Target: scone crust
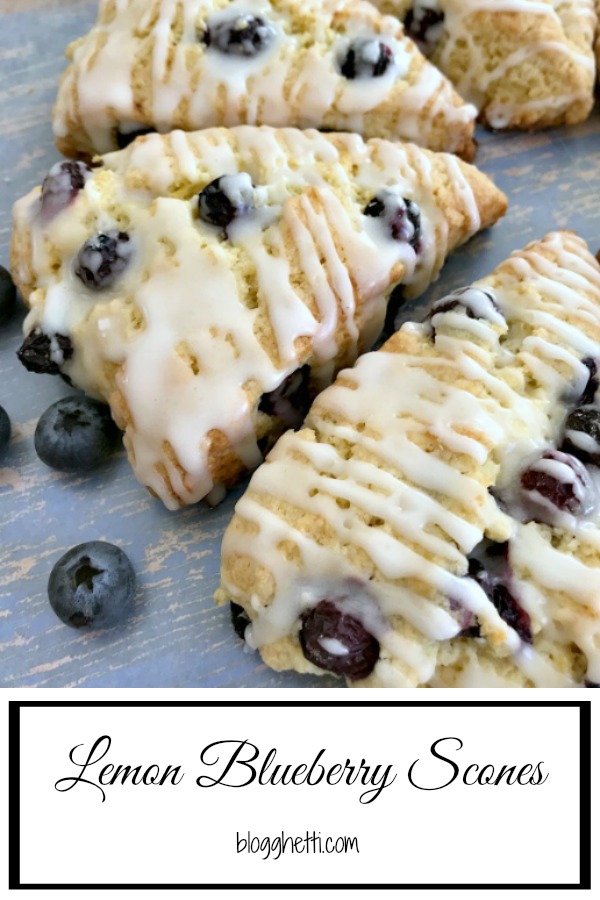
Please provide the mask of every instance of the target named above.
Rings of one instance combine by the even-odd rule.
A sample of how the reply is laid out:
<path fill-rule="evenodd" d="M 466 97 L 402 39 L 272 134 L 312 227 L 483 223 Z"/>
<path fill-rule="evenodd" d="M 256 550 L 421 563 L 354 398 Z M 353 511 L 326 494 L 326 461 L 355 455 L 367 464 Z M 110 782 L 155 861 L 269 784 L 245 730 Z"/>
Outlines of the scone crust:
<path fill-rule="evenodd" d="M 461 95 L 476 105 L 482 122 L 493 129 L 517 129 L 532 130 L 562 125 L 573 125 L 586 120 L 593 106 L 595 71 L 593 45 L 596 14 L 593 0 L 516 0 L 438 0 L 434 7 L 445 15 L 440 39 L 425 49 L 429 59 L 447 75 Z M 413 0 L 373 0 L 383 12 L 396 15 L 403 20 L 414 5 Z"/>
<path fill-rule="evenodd" d="M 376 353 L 367 354 L 316 399 L 302 432 L 286 434 L 254 475 L 225 534 L 222 551 L 222 584 L 216 600 L 241 604 L 253 624 L 247 636 L 269 667 L 324 674 L 304 656 L 299 636 L 305 612 L 324 599 L 355 596 L 353 611 L 381 643 L 380 657 L 369 677 L 348 681 L 351 687 L 570 687 L 600 680 L 600 534 L 598 506 L 583 523 L 561 516 L 551 524 L 521 514 L 513 496 L 522 468 L 542 451 L 560 445 L 565 416 L 588 382 L 590 360 L 600 352 L 600 266 L 578 236 L 558 231 L 512 255 L 489 276 L 477 282 L 473 310 L 484 310 L 487 320 L 449 307 L 423 326 L 407 324 Z M 485 537 L 508 558 L 510 590 L 525 612 L 502 616 L 473 579 L 469 559 Z"/>
<path fill-rule="evenodd" d="M 117 149 L 116 132 L 150 128 L 163 132 L 245 124 L 346 130 L 391 140 L 407 139 L 434 150 L 455 152 L 467 160 L 474 158 L 474 107 L 464 102 L 446 78 L 423 57 L 395 19 L 381 15 L 370 3 L 355 0 L 244 0 L 137 0 L 101 0 L 97 23 L 87 35 L 71 44 L 67 52 L 69 64 L 61 79 L 53 120 L 57 148 L 67 156 L 88 156 Z M 206 47 L 202 39 L 208 21 L 227 14 L 228 9 L 260 15 L 278 30 L 272 45 L 255 59 L 230 58 Z M 339 72 L 339 57 L 351 39 L 366 37 L 386 40 L 396 56 L 394 65 L 381 77 L 348 81 Z"/>
<path fill-rule="evenodd" d="M 418 295 L 438 273 L 449 250 L 503 215 L 507 200 L 485 175 L 456 157 L 380 140 L 365 142 L 355 135 L 242 126 L 237 128 L 141 137 L 126 150 L 104 156 L 72 203 L 48 223 L 41 216 L 39 187 L 16 205 L 12 252 L 13 276 L 31 307 L 24 329 L 69 335 L 76 351 L 63 370 L 77 386 L 110 403 L 138 478 L 169 507 L 189 504 L 230 486 L 243 471 L 260 463 L 259 445 L 273 438 L 282 424 L 260 403 L 294 373 L 310 367 L 311 391 L 319 390 L 374 342 L 381 329 L 391 288 L 402 281 L 408 297 Z M 84 288 L 74 273 L 78 251 L 93 234 L 123 229 L 131 235 L 134 252 L 132 264 L 113 288 L 95 292 Z M 226 234 L 198 219 L 198 193 L 216 178 L 242 173 L 255 187 L 257 208 L 248 222 Z M 383 187 L 418 204 L 421 235 L 418 248 L 392 239 L 379 219 L 363 214 L 368 204 Z"/>

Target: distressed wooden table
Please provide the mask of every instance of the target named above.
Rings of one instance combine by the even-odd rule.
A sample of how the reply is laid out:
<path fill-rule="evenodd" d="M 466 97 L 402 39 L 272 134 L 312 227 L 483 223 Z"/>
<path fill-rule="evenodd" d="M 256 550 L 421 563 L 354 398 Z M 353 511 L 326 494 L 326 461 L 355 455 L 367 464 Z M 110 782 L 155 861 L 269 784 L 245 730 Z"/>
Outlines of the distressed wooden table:
<path fill-rule="evenodd" d="M 59 379 L 28 374 L 14 357 L 21 340 L 22 309 L 0 332 L 0 400 L 13 420 L 13 440 L 0 462 L 0 684 L 7 687 L 281 687 L 334 686 L 338 681 L 272 673 L 234 637 L 227 610 L 215 608 L 211 599 L 218 582 L 220 539 L 241 488 L 213 512 L 200 506 L 169 514 L 136 483 L 122 453 L 94 475 L 73 478 L 47 469 L 36 457 L 32 438 L 37 419 L 50 403 L 68 391 Z M 503 222 L 455 255 L 423 302 L 486 273 L 513 249 L 553 228 L 571 228 L 581 233 L 596 251 L 600 245 L 600 115 L 598 111 L 583 127 L 533 135 L 481 133 L 477 163 L 508 193 L 512 206 Z M 87 0 L 0 0 L 0 262 L 7 264 L 12 202 L 40 181 L 58 156 L 51 139 L 50 114 L 66 43 L 85 32 L 95 19 L 96 2 Z M 110 633 L 84 634 L 62 626 L 49 607 L 45 585 L 53 563 L 71 546 L 95 538 L 121 545 L 134 563 L 139 579 L 136 614 L 125 626 Z"/>

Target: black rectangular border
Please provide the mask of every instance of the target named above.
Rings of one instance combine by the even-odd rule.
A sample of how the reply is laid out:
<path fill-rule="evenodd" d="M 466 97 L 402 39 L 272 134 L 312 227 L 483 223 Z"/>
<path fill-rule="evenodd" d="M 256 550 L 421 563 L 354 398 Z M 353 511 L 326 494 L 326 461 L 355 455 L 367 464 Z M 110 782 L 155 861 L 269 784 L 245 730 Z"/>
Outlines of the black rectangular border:
<path fill-rule="evenodd" d="M 429 890 L 542 890 L 591 889 L 591 701 L 318 701 L 36 701 L 9 701 L 8 706 L 8 769 L 9 801 L 8 884 L 9 890 L 127 890 L 288 890 L 301 889 L 344 890 L 385 890 L 396 889 Z M 20 711 L 22 707 L 124 707 L 366 707 L 579 707 L 580 771 L 579 797 L 580 811 L 580 882 L 575 884 L 388 884 L 384 885 L 352 884 L 264 884 L 260 885 L 218 884 L 22 884 L 20 878 Z"/>

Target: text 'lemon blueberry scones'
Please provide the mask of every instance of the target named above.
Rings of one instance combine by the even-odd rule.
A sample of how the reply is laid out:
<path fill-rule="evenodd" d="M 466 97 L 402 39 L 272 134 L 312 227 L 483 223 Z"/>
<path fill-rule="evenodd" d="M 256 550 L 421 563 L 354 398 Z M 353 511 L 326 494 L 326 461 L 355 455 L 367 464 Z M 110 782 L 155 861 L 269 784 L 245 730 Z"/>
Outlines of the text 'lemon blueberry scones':
<path fill-rule="evenodd" d="M 506 199 L 482 173 L 453 156 L 379 140 L 364 143 L 357 135 L 244 127 L 141 137 L 125 151 L 108 154 L 94 170 L 77 161 L 56 164 L 42 185 L 16 204 L 12 256 L 14 276 L 30 306 L 20 358 L 29 370 L 64 374 L 89 394 L 108 400 L 117 423 L 125 430 L 125 442 L 136 476 L 170 507 L 192 503 L 232 482 L 243 469 L 256 466 L 271 436 L 301 422 L 315 392 L 373 343 L 382 328 L 389 291 L 401 281 L 408 297 L 420 293 L 437 274 L 449 250 L 492 223 L 505 211 Z"/>
<path fill-rule="evenodd" d="M 234 600 L 238 629 L 246 616 L 246 638 L 273 668 L 343 675 L 356 686 L 512 687 L 519 686 L 569 687 L 600 684 L 600 316 L 600 266 L 580 238 L 558 231 L 514 254 L 485 279 L 435 302 L 425 324 L 406 324 L 379 351 L 365 355 L 317 399 L 301 432 L 285 434 L 252 478 L 223 540 L 221 601 Z"/>
<path fill-rule="evenodd" d="M 536 128 L 581 122 L 587 117 L 593 105 L 594 71 L 593 41 L 595 20 L 594 0 L 373 0 L 382 11 L 396 15 L 403 20 L 407 35 L 414 39 L 424 54 L 450 78 L 461 95 L 479 108 L 481 119 L 492 128 Z"/>
<path fill-rule="evenodd" d="M 473 131 L 476 109 L 459 97 L 448 80 L 422 56 L 396 19 L 382 16 L 371 4 L 352 0 L 101 0 L 97 23 L 87 36 L 72 44 L 67 53 L 72 62 L 62 78 L 54 114 L 54 130 L 59 149 L 67 155 L 102 153 L 122 147 L 139 131 L 191 130 L 215 126 L 258 125 L 310 127 L 357 132 L 367 137 L 410 140 L 434 150 L 451 151 L 471 160 L 474 152 Z"/>

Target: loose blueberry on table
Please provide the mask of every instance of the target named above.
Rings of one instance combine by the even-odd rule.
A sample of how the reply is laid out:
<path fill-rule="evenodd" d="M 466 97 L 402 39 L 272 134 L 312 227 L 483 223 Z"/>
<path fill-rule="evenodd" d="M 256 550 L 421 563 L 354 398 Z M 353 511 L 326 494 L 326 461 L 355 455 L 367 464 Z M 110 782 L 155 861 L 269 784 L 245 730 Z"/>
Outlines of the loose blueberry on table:
<path fill-rule="evenodd" d="M 40 459 L 51 468 L 68 472 L 80 472 L 94 469 L 107 459 L 113 450 L 119 433 L 106 406 L 91 398 L 74 396 L 61 399 L 48 408 L 38 422 L 34 437 L 35 450 Z"/>
<path fill-rule="evenodd" d="M 412 200 L 402 197 L 395 191 L 385 188 L 368 203 L 364 210 L 364 215 L 380 219 L 392 239 L 401 243 L 408 243 L 418 254 L 421 249 L 421 218 L 419 206 Z"/>
<path fill-rule="evenodd" d="M 375 39 L 357 39 L 351 43 L 340 61 L 340 70 L 342 75 L 349 80 L 380 77 L 385 74 L 393 60 L 393 53 L 390 47 L 383 42 Z"/>
<path fill-rule="evenodd" d="M 0 325 L 8 321 L 12 314 L 16 304 L 16 288 L 10 274 L 6 268 L 0 265 Z"/>
<path fill-rule="evenodd" d="M 254 207 L 254 189 L 250 176 L 246 173 L 239 173 L 234 175 L 224 175 L 211 182 L 201 191 L 198 197 L 198 207 L 200 219 L 204 222 L 224 229 L 234 221 L 250 213 Z"/>
<path fill-rule="evenodd" d="M 107 542 L 93 541 L 76 546 L 59 559 L 52 569 L 48 584 L 48 594 L 51 607 L 63 623 L 75 628 L 103 629 L 112 627 L 123 621 L 132 612 L 135 593 L 135 573 L 127 555 L 118 547 Z"/>
<path fill-rule="evenodd" d="M 60 334 L 50 336 L 42 332 L 40 328 L 36 328 L 27 335 L 17 354 L 19 360 L 28 371 L 40 374 L 47 374 L 56 375 L 61 374 L 61 365 L 72 358 L 74 350 L 70 337 Z"/>
<path fill-rule="evenodd" d="M 92 170 L 86 164 L 78 161 L 64 161 L 53 166 L 42 183 L 41 194 L 41 206 L 43 214 L 51 218 L 67 207 L 84 187 L 87 180 L 90 176 Z"/>
<path fill-rule="evenodd" d="M 4 450 L 10 441 L 11 431 L 11 423 L 8 415 L 4 408 L 0 405 L 0 453 Z"/>
<path fill-rule="evenodd" d="M 247 14 L 237 14 L 214 24 L 209 23 L 202 39 L 207 46 L 227 55 L 249 58 L 253 58 L 267 49 L 274 39 L 275 33 L 273 26 L 261 17 Z"/>
<path fill-rule="evenodd" d="M 101 290 L 112 286 L 129 265 L 133 250 L 129 235 L 125 232 L 114 230 L 109 232 L 96 234 L 85 243 L 77 255 L 75 273 L 86 286 L 93 290 Z"/>
<path fill-rule="evenodd" d="M 324 599 L 315 606 L 306 611 L 302 616 L 299 638 L 302 650 L 306 659 L 321 669 L 356 680 L 365 678 L 372 672 L 379 657 L 380 647 L 379 642 L 364 627 L 357 619 L 343 611 L 343 604 L 338 605 L 330 600 Z"/>

